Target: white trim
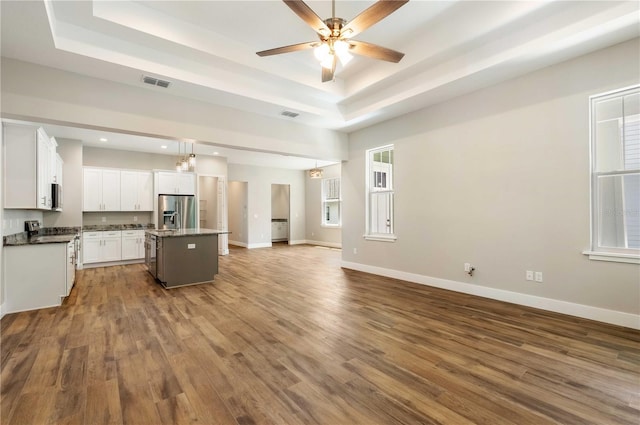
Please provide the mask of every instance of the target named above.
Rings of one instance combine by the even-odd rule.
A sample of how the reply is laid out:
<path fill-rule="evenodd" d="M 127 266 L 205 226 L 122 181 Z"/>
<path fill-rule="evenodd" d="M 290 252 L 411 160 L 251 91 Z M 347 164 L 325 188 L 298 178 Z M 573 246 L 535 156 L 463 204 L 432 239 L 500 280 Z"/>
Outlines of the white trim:
<path fill-rule="evenodd" d="M 267 242 L 265 243 L 260 243 L 248 244 L 247 247 L 249 249 L 261 248 L 272 247 L 272 243 L 271 242 Z"/>
<path fill-rule="evenodd" d="M 396 234 L 384 235 L 379 235 L 381 234 L 375 235 L 368 235 L 366 234 L 362 237 L 366 240 L 375 241 L 390 242 L 394 242 L 397 240 L 397 236 L 394 235 Z"/>
<path fill-rule="evenodd" d="M 4 303 L 0 305 L 0 318 L 1 320 L 3 316 L 4 318 Z"/>
<path fill-rule="evenodd" d="M 143 263 L 146 261 L 143 259 L 134 259 L 130 260 L 127 260 L 107 262 L 87 263 L 83 263 L 83 269 L 89 269 L 93 268 L 113 266 L 120 265 L 126 265 Z"/>
<path fill-rule="evenodd" d="M 611 310 L 526 294 L 471 284 L 457 281 L 449 280 L 357 263 L 342 261 L 341 267 L 364 272 L 430 286 L 478 296 L 564 314 L 598 321 L 640 330 L 640 315 Z"/>
<path fill-rule="evenodd" d="M 230 240 L 228 240 L 228 244 L 231 245 L 238 246 L 242 247 L 247 248 L 247 244 L 243 242 L 236 241 Z"/>
<path fill-rule="evenodd" d="M 614 262 L 627 263 L 636 264 L 640 264 L 640 256 L 638 255 L 617 253 L 608 252 L 590 251 L 584 251 L 583 254 L 589 256 L 589 260 L 594 260 Z"/>
<path fill-rule="evenodd" d="M 305 240 L 304 243 L 312 245 L 323 246 L 333 248 L 342 248 L 342 244 L 340 243 L 329 242 L 321 241 L 309 240 Z"/>
<path fill-rule="evenodd" d="M 306 240 L 290 240 L 289 243 L 289 245 L 295 245 L 306 244 L 309 242 Z"/>

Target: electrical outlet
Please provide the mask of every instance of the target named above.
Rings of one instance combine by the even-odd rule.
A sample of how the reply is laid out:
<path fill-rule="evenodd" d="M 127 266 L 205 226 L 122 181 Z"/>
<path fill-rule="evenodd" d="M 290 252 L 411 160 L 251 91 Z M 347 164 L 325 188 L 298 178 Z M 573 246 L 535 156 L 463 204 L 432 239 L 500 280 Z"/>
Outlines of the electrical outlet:
<path fill-rule="evenodd" d="M 535 272 L 535 281 L 538 282 L 543 282 L 543 276 L 542 272 Z"/>
<path fill-rule="evenodd" d="M 353 248 L 353 254 L 357 254 L 357 248 Z"/>
<path fill-rule="evenodd" d="M 106 218 L 107 217 L 101 217 L 101 222 L 103 222 L 103 223 L 107 221 Z"/>
<path fill-rule="evenodd" d="M 133 216 L 133 221 L 136 222 L 138 221 L 138 217 L 137 216 Z"/>
<path fill-rule="evenodd" d="M 464 270 L 465 272 L 469 272 L 471 267 L 470 263 L 464 263 Z"/>
<path fill-rule="evenodd" d="M 526 280 L 529 281 L 533 281 L 534 279 L 534 272 L 529 270 L 527 270 L 526 273 Z"/>

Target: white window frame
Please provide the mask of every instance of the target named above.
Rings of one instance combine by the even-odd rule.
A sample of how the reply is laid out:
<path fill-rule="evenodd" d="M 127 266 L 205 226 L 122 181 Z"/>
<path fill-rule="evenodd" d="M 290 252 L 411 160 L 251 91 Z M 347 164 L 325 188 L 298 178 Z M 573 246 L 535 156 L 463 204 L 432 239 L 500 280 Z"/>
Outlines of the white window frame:
<path fill-rule="evenodd" d="M 337 228 L 341 228 L 342 208 L 342 202 L 341 196 L 342 192 L 341 187 L 341 177 L 336 177 L 334 178 L 328 178 L 322 179 L 321 184 L 321 227 Z M 330 203 L 335 203 L 336 201 L 338 204 L 338 223 L 336 224 L 328 223 L 326 219 L 326 213 L 325 204 Z M 326 184 L 331 181 L 337 181 L 337 197 L 333 197 L 329 198 L 327 192 Z"/>
<path fill-rule="evenodd" d="M 590 225 L 590 236 L 591 246 L 590 250 L 582 252 L 592 260 L 608 261 L 640 264 L 640 249 L 600 246 L 599 239 L 599 231 L 598 224 L 600 220 L 598 208 L 599 202 L 598 181 L 598 177 L 635 174 L 639 170 L 618 170 L 602 172 L 596 170 L 596 115 L 596 110 L 595 105 L 604 100 L 617 98 L 640 92 L 640 85 L 637 85 L 592 96 L 589 97 L 590 112 Z"/>
<path fill-rule="evenodd" d="M 382 146 L 367 150 L 366 153 L 365 203 L 365 234 L 362 236 L 367 240 L 390 242 L 396 241 L 397 237 L 395 233 L 395 224 L 394 203 L 395 191 L 394 174 L 395 160 L 388 172 L 388 183 L 386 188 L 382 190 L 373 187 L 372 177 L 373 157 L 376 153 L 390 150 L 395 152 L 393 143 L 388 145 Z M 372 232 L 371 225 L 372 214 L 371 209 L 371 198 L 373 193 L 383 193 L 381 192 L 391 193 L 391 205 L 389 217 L 391 233 L 376 233 Z"/>

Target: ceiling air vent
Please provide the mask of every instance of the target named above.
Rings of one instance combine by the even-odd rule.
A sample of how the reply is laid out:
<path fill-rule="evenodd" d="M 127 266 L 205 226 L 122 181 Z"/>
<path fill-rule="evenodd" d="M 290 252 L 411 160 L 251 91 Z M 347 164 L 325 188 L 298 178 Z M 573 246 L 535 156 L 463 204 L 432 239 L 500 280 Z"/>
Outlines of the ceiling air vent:
<path fill-rule="evenodd" d="M 152 77 L 143 75 L 142 77 L 142 81 L 147 84 L 148 84 L 165 88 L 169 88 L 170 82 L 168 81 L 162 80 Z"/>
<path fill-rule="evenodd" d="M 299 114 L 299 113 L 294 112 L 285 110 L 281 112 L 281 115 L 284 116 L 291 118 L 295 118 L 300 115 Z"/>

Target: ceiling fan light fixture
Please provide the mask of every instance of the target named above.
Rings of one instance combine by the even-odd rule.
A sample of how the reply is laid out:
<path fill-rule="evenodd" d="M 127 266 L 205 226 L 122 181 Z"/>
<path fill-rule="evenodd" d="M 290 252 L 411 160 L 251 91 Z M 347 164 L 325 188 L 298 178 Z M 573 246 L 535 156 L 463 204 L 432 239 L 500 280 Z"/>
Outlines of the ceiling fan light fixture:
<path fill-rule="evenodd" d="M 323 62 L 329 55 L 330 57 L 330 48 L 328 44 L 324 42 L 317 46 L 314 50 L 314 56 L 321 62 Z"/>
<path fill-rule="evenodd" d="M 331 53 L 327 55 L 326 58 L 321 61 L 321 66 L 324 68 L 328 69 L 332 69 L 333 67 L 334 55 Z"/>

